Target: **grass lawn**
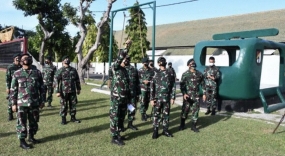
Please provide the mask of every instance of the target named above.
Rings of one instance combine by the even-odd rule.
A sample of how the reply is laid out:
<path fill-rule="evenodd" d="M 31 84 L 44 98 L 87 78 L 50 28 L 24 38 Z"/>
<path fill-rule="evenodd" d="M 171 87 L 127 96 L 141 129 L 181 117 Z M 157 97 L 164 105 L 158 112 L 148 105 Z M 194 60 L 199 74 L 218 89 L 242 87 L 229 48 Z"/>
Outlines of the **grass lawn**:
<path fill-rule="evenodd" d="M 269 124 L 264 121 L 250 119 L 236 118 L 229 116 L 205 116 L 201 112 L 198 126 L 199 124 L 200 133 L 193 133 L 189 128 L 182 131 L 178 131 L 178 127 L 180 122 L 180 106 L 174 106 L 171 108 L 170 125 L 170 130 L 175 137 L 169 138 L 161 136 L 156 140 L 152 140 L 152 126 L 150 121 L 146 122 L 140 121 L 140 115 L 138 112 L 134 124 L 140 129 L 137 131 L 128 130 L 122 134 L 127 137 L 126 145 L 121 147 L 110 143 L 111 140 L 109 128 L 109 96 L 101 94 L 90 92 L 93 86 L 86 85 L 82 86 L 82 93 L 78 97 L 79 102 L 77 106 L 77 118 L 82 121 L 80 124 L 70 123 L 64 126 L 60 124 L 59 108 L 59 99 L 54 97 L 53 108 L 51 109 L 44 108 L 41 114 L 38 133 L 35 138 L 40 139 L 42 143 L 34 145 L 34 149 L 24 150 L 19 147 L 19 142 L 16 135 L 15 128 L 16 120 L 7 122 L 7 102 L 5 99 L 5 89 L 4 72 L 0 72 L 0 88 L 1 92 L 0 97 L 0 101 L 2 101 L 2 107 L 0 114 L 0 144 L 1 150 L 0 155 L 33 155 L 37 156 L 48 155 L 101 155 L 172 155 L 199 155 L 203 156 L 208 155 L 227 156 L 234 155 L 238 155 L 242 156 L 247 155 L 262 155 L 266 156 L 273 155 L 285 155 L 285 136 L 284 127 L 280 127 L 273 136 L 272 132 L 276 125 Z M 69 122 L 70 117 L 68 114 L 67 118 Z M 187 123 L 188 128 L 190 123 Z"/>

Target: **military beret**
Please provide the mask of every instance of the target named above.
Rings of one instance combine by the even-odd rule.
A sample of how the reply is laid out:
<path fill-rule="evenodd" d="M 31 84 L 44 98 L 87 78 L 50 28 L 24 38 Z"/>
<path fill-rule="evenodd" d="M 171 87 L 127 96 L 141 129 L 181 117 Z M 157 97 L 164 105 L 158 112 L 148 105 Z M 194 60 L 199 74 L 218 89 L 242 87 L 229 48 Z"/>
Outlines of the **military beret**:
<path fill-rule="evenodd" d="M 187 63 L 187 67 L 190 63 L 190 62 L 194 61 L 193 57 L 192 59 L 189 59 Z"/>
<path fill-rule="evenodd" d="M 31 56 L 27 53 L 22 53 L 21 55 L 21 59 L 23 56 L 29 56 L 29 57 Z"/>
<path fill-rule="evenodd" d="M 166 63 L 166 59 L 163 57 L 159 57 L 157 61 L 157 63 L 161 62 Z"/>
<path fill-rule="evenodd" d="M 46 59 L 47 60 L 51 61 L 52 60 L 51 56 L 47 56 Z"/>
<path fill-rule="evenodd" d="M 70 57 L 66 55 L 62 57 L 62 61 L 63 61 L 67 58 L 68 58 Z"/>
<path fill-rule="evenodd" d="M 142 59 L 142 63 L 147 63 L 149 61 L 148 57 L 146 57 Z"/>
<path fill-rule="evenodd" d="M 14 58 L 21 56 L 21 54 L 19 53 L 17 53 L 13 55 L 13 59 Z"/>
<path fill-rule="evenodd" d="M 169 62 L 168 65 L 172 65 L 172 62 Z"/>

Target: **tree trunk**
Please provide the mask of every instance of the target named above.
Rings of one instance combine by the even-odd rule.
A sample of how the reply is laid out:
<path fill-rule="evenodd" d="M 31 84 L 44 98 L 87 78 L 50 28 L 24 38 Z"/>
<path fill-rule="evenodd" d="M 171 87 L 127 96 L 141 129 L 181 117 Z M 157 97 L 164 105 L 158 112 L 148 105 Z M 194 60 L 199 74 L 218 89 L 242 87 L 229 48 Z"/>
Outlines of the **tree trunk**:
<path fill-rule="evenodd" d="M 134 63 L 135 68 L 137 69 L 137 63 Z"/>
<path fill-rule="evenodd" d="M 103 74 L 102 81 L 106 80 L 105 79 L 106 71 L 105 67 L 106 69 L 106 64 L 105 66 L 106 62 L 104 62 Z"/>
<path fill-rule="evenodd" d="M 45 65 L 44 64 L 44 54 L 45 42 L 47 41 L 43 40 L 42 39 L 41 47 L 39 55 L 39 61 L 41 66 Z"/>

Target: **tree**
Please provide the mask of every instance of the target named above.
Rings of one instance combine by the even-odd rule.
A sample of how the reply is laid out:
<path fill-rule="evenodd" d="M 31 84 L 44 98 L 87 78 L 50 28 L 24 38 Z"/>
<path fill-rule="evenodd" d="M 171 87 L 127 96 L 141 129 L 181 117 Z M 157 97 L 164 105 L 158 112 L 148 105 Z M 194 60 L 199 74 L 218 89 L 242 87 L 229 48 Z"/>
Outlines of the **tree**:
<path fill-rule="evenodd" d="M 106 79 L 105 78 L 106 72 L 106 62 L 108 62 L 109 58 L 109 54 L 110 36 L 110 20 L 109 18 L 108 22 L 104 23 L 102 28 L 105 33 L 103 35 L 102 33 L 101 43 L 99 47 L 96 51 L 95 56 L 98 57 L 99 61 L 104 63 L 104 67 L 102 80 Z M 113 59 L 116 58 L 118 49 L 118 47 L 113 35 L 113 43 L 112 47 Z"/>
<path fill-rule="evenodd" d="M 137 2 L 133 5 L 137 7 L 134 7 L 130 9 L 129 8 L 130 18 L 126 27 L 125 32 L 126 33 L 128 37 L 127 36 L 126 40 L 129 39 L 132 41 L 132 45 L 130 47 L 128 55 L 132 58 L 132 62 L 136 64 L 137 63 L 141 62 L 142 58 L 146 57 L 146 51 L 148 50 L 150 43 L 147 39 L 147 25 L 144 12 L 142 10 L 140 7 L 138 2 Z"/>
<path fill-rule="evenodd" d="M 13 0 L 13 4 L 16 8 L 16 9 L 24 11 L 24 16 L 30 16 L 37 15 L 40 27 L 44 35 L 41 39 L 41 46 L 39 56 L 39 60 L 41 65 L 45 64 L 44 63 L 44 59 L 45 45 L 48 39 L 50 39 L 52 35 L 53 35 L 55 31 L 63 31 L 65 26 L 69 23 L 68 22 L 65 18 L 64 20 L 62 12 L 60 9 L 61 8 L 60 1 L 61 0 L 39 0 L 35 1 L 27 0 Z"/>
<path fill-rule="evenodd" d="M 71 7 L 69 3 L 65 3 L 63 8 L 64 12 L 64 14 L 69 20 L 69 21 L 80 29 L 80 38 L 76 45 L 76 48 L 75 53 L 77 54 L 78 62 L 78 72 L 80 80 L 81 83 L 85 83 L 84 78 L 84 73 L 86 65 L 92 56 L 93 54 L 98 48 L 100 44 L 101 40 L 101 36 L 105 33 L 102 27 L 103 27 L 104 23 L 109 19 L 109 15 L 112 7 L 112 4 L 117 1 L 115 0 L 108 0 L 108 3 L 107 8 L 101 19 L 101 20 L 97 25 L 97 30 L 98 30 L 95 41 L 88 51 L 86 55 L 86 56 L 83 57 L 82 48 L 87 32 L 87 30 L 86 25 L 90 25 L 92 22 L 93 18 L 91 14 L 88 10 L 91 4 L 94 0 L 80 0 L 79 9 L 79 15 L 78 17 L 76 13 L 78 9 Z M 93 24 L 95 21 L 94 19 Z"/>

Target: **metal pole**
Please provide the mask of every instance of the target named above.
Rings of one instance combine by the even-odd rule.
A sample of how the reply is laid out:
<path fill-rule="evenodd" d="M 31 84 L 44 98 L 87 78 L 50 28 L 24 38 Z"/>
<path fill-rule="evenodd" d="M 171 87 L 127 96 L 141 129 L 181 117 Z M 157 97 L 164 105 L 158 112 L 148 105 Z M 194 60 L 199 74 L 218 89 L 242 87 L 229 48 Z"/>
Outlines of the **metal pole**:
<path fill-rule="evenodd" d="M 112 52 L 113 38 L 113 23 L 114 13 L 115 12 L 111 11 L 111 19 L 110 34 L 110 38 L 109 53 L 109 67 L 111 67 L 112 57 Z"/>
<path fill-rule="evenodd" d="M 153 23 L 152 38 L 152 59 L 154 62 L 155 54 L 155 38 L 156 34 L 155 36 L 156 32 L 156 1 L 153 1 Z"/>

